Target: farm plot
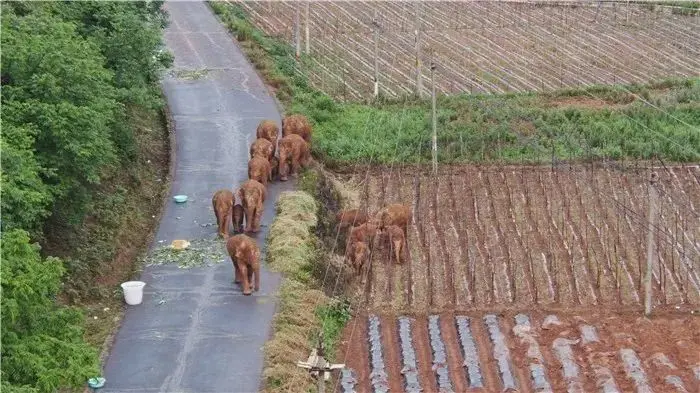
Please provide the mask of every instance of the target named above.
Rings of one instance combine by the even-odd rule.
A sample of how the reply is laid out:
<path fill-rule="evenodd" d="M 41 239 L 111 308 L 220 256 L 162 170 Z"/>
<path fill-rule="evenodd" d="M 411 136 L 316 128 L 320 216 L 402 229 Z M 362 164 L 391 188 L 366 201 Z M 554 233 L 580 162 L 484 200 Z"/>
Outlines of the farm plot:
<path fill-rule="evenodd" d="M 412 316 L 363 315 L 350 322 L 346 329 L 342 362 L 346 364 L 341 392 L 463 392 L 467 391 L 570 392 L 697 392 L 700 388 L 700 344 L 697 335 L 700 330 L 700 318 L 669 315 L 651 321 L 629 315 L 590 314 L 583 318 L 571 314 L 521 313 L 446 313 Z"/>
<path fill-rule="evenodd" d="M 337 97 L 364 99 L 371 97 L 374 87 L 375 52 L 373 22 L 379 23 L 377 56 L 380 90 L 384 95 L 395 96 L 415 91 L 416 76 L 416 15 L 420 21 L 420 57 L 424 92 L 428 94 L 431 58 L 437 66 L 435 77 L 438 92 L 443 94 L 542 91 L 596 84 L 645 83 L 661 78 L 698 76 L 700 67 L 700 16 L 682 14 L 672 7 L 612 4 L 573 3 L 566 6 L 539 2 L 472 1 L 468 2 L 426 2 L 416 7 L 415 2 L 369 1 L 335 2 L 311 2 L 309 9 L 310 59 L 314 65 L 307 72 L 313 86 Z M 279 2 L 231 1 L 242 5 L 255 25 L 266 33 L 293 42 L 297 9 L 300 15 L 300 33 L 304 35 L 305 11 L 303 2 Z"/>
<path fill-rule="evenodd" d="M 600 305 L 620 309 L 635 308 L 642 303 L 648 229 L 647 172 L 577 166 L 554 169 L 547 167 L 466 167 L 443 167 L 437 177 L 408 168 L 383 168 L 348 176 L 347 181 L 360 187 L 361 202 L 373 213 L 387 203 L 404 203 L 412 207 L 414 216 L 408 231 L 408 256 L 403 264 L 389 263 L 388 250 L 381 238 L 376 239 L 365 286 L 357 286 L 370 310 L 385 311 L 437 312 L 441 310 L 466 310 L 523 307 L 570 308 Z M 656 305 L 700 305 L 700 182 L 700 170 L 696 165 L 659 170 L 657 213 L 653 230 L 654 257 L 653 282 Z"/>

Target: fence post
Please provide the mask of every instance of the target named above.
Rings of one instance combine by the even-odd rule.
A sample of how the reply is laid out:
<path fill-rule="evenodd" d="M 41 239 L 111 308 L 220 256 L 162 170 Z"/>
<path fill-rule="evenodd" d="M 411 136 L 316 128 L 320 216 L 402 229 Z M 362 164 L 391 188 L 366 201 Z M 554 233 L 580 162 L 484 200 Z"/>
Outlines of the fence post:
<path fill-rule="evenodd" d="M 374 88 L 373 97 L 376 99 L 379 93 L 379 85 L 378 81 L 379 75 L 379 58 L 378 60 L 379 52 L 379 24 L 377 16 L 377 12 L 375 9 L 374 14 L 373 26 L 374 54 Z"/>
<path fill-rule="evenodd" d="M 437 125 L 436 102 L 436 93 L 434 76 L 435 64 L 431 58 L 430 68 L 431 74 L 431 84 L 432 106 L 432 150 L 433 172 L 434 175 L 437 175 Z"/>
<path fill-rule="evenodd" d="M 414 3 L 415 17 L 415 61 L 416 83 L 416 94 L 419 98 L 421 96 L 422 88 L 421 59 L 420 56 L 421 45 L 420 47 L 420 18 L 421 4 L 418 0 Z"/>
<path fill-rule="evenodd" d="M 652 287 L 654 248 L 654 238 L 653 234 L 655 225 L 656 215 L 657 191 L 656 189 L 657 173 L 652 171 L 649 182 L 649 212 L 648 223 L 647 246 L 647 259 L 645 279 L 645 315 L 650 316 L 652 309 Z"/>
<path fill-rule="evenodd" d="M 301 52 L 301 45 L 300 22 L 300 12 L 298 4 L 295 8 L 296 8 L 295 13 L 294 27 L 295 41 L 295 53 L 297 60 L 300 56 Z"/>
<path fill-rule="evenodd" d="M 310 14 L 310 1 L 307 1 L 305 5 L 305 54 L 308 55 L 310 54 Z"/>

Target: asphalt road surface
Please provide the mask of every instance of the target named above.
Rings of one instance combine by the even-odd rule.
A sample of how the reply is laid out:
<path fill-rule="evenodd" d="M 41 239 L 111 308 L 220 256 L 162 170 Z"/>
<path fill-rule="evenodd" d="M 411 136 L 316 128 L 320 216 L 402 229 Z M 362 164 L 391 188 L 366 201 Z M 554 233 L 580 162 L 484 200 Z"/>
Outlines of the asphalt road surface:
<path fill-rule="evenodd" d="M 257 392 L 260 383 L 263 361 L 262 347 L 268 338 L 277 301 L 275 295 L 279 285 L 279 276 L 262 269 L 260 291 L 250 296 L 243 296 L 239 285 L 233 285 L 233 265 L 228 261 L 211 267 L 180 269 L 176 266 L 147 267 L 140 278 L 147 283 L 142 305 L 129 306 L 105 366 L 106 385 L 100 392 Z M 263 119 L 281 120 L 275 102 L 232 38 L 204 2 L 167 2 L 166 7 L 170 14 L 171 23 L 165 34 L 166 46 L 176 55 L 173 70 L 165 77 L 163 85 L 175 124 L 176 142 L 175 172 L 168 202 L 153 245 L 167 244 L 176 239 L 215 238 L 216 226 L 201 226 L 216 221 L 211 206 L 211 197 L 216 189 L 236 187 L 247 179 L 248 148 L 255 137 L 255 127 Z M 274 204 L 280 192 L 293 186 L 291 182 L 269 184 L 261 232 L 256 237 L 261 247 L 274 214 Z M 190 200 L 181 206 L 172 202 L 172 195 L 187 194 Z"/>

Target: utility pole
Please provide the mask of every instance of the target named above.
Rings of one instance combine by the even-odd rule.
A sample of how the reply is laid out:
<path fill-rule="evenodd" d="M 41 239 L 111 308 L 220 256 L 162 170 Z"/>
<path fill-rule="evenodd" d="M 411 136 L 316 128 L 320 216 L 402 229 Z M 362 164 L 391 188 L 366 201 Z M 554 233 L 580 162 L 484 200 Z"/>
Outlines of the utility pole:
<path fill-rule="evenodd" d="M 308 55 L 310 54 L 310 16 L 309 18 L 310 10 L 310 1 L 307 1 L 305 5 L 305 54 Z"/>
<path fill-rule="evenodd" d="M 420 44 L 420 27 L 421 29 L 420 20 L 421 2 L 417 0 L 414 4 L 415 18 L 415 51 L 416 93 L 419 98 L 421 96 L 422 86 L 421 61 L 420 54 L 421 47 Z"/>
<path fill-rule="evenodd" d="M 431 55 L 430 71 L 431 81 L 432 109 L 432 151 L 433 173 L 435 175 L 437 175 L 437 125 L 436 102 L 436 93 L 434 76 L 435 66 L 434 62 Z"/>
<path fill-rule="evenodd" d="M 654 238 L 653 233 L 655 225 L 656 215 L 657 191 L 656 189 L 657 173 L 652 171 L 649 182 L 649 212 L 648 223 L 647 246 L 647 260 L 645 280 L 645 315 L 650 316 L 652 309 L 652 275 L 654 252 Z"/>
<path fill-rule="evenodd" d="M 379 85 L 378 81 L 379 75 L 379 58 L 378 60 L 379 52 L 378 48 L 379 44 L 379 24 L 377 16 L 377 12 L 375 9 L 374 13 L 373 24 L 374 29 L 373 33 L 374 47 L 374 88 L 373 97 L 376 99 L 379 93 Z"/>
<path fill-rule="evenodd" d="M 323 335 L 320 331 L 318 338 L 318 344 L 316 348 L 312 349 L 311 353 L 306 362 L 297 361 L 297 366 L 299 367 L 308 369 L 311 374 L 317 378 L 317 388 L 319 393 L 325 393 L 325 381 L 330 379 L 330 374 L 332 370 L 344 368 L 346 364 L 332 364 L 326 361 L 324 357 Z"/>
<path fill-rule="evenodd" d="M 295 53 L 297 60 L 300 56 L 301 52 L 301 45 L 300 22 L 300 12 L 298 4 L 296 7 L 295 16 L 294 26 L 295 36 Z"/>

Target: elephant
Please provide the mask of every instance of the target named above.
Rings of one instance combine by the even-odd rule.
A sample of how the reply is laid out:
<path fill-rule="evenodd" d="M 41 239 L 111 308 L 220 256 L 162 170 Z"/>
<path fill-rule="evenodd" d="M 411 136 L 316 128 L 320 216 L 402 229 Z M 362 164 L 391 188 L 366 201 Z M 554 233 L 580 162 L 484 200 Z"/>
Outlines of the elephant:
<path fill-rule="evenodd" d="M 396 225 L 402 228 L 405 236 L 407 236 L 407 229 L 408 225 L 412 220 L 412 212 L 410 207 L 406 205 L 397 203 L 387 205 L 376 214 L 374 220 L 381 231 L 386 227 L 392 225 Z"/>
<path fill-rule="evenodd" d="M 272 157 L 269 162 L 271 170 L 270 173 L 270 181 L 274 181 L 277 177 L 278 175 L 279 165 L 279 161 L 277 157 Z"/>
<path fill-rule="evenodd" d="M 281 138 L 279 145 L 279 172 L 280 180 L 285 181 L 287 180 L 288 170 L 288 161 L 291 161 L 291 172 L 293 176 L 297 176 L 300 165 L 306 167 L 310 160 L 310 152 L 309 145 L 299 135 L 291 134 Z"/>
<path fill-rule="evenodd" d="M 369 218 L 367 214 L 359 209 L 350 209 L 341 211 L 336 215 L 336 219 L 340 230 L 349 226 L 356 227 L 361 225 L 367 222 Z"/>
<path fill-rule="evenodd" d="M 268 140 L 263 138 L 258 138 L 251 144 L 250 151 L 250 157 L 252 158 L 258 156 L 264 158 L 269 161 L 274 155 L 274 147 L 272 143 Z"/>
<path fill-rule="evenodd" d="M 374 223 L 368 222 L 359 226 L 351 228 L 349 233 L 346 239 L 346 257 L 351 253 L 353 248 L 352 246 L 354 243 L 361 242 L 366 243 L 369 245 L 373 244 L 374 239 L 378 232 L 378 227 Z"/>
<path fill-rule="evenodd" d="M 276 145 L 279 133 L 279 129 L 276 122 L 272 120 L 267 119 L 260 122 L 256 130 L 256 137 L 260 139 L 265 139 L 271 142 L 273 149 L 273 156 L 276 149 Z"/>
<path fill-rule="evenodd" d="M 266 196 L 266 189 L 261 183 L 253 179 L 249 179 L 242 184 L 240 191 L 242 198 L 242 205 L 244 212 L 246 223 L 245 232 L 250 232 L 257 233 L 260 229 L 260 222 L 263 211 L 263 206 Z"/>
<path fill-rule="evenodd" d="M 255 156 L 249 160 L 248 165 L 248 175 L 249 179 L 253 179 L 259 182 L 264 186 L 267 187 L 268 180 L 271 178 L 271 168 L 269 163 L 266 159 L 259 156 Z"/>
<path fill-rule="evenodd" d="M 225 239 L 228 238 L 229 232 L 229 224 L 231 219 L 232 209 L 234 202 L 234 194 L 232 191 L 225 189 L 220 189 L 213 194 L 212 203 L 217 222 L 218 231 L 218 235 Z"/>
<path fill-rule="evenodd" d="M 348 260 L 350 264 L 355 270 L 356 274 L 360 275 L 364 283 L 365 273 L 369 266 L 370 253 L 370 249 L 368 245 L 364 242 L 359 241 L 350 244 L 348 248 Z"/>
<path fill-rule="evenodd" d="M 243 222 L 244 216 L 244 210 L 242 204 L 235 204 L 233 207 L 233 218 L 234 232 L 239 233 L 244 232 Z"/>
<path fill-rule="evenodd" d="M 390 246 L 390 250 L 393 251 L 393 255 L 390 252 L 390 263 L 392 257 L 394 257 L 397 264 L 401 264 L 405 259 L 403 256 L 406 250 L 406 238 L 403 231 L 399 226 L 395 225 L 390 225 L 385 227 L 384 231 L 388 238 Z"/>
<path fill-rule="evenodd" d="M 311 144 L 311 137 L 312 131 L 311 126 L 308 120 L 304 115 L 298 114 L 293 114 L 285 117 L 282 121 L 282 135 L 283 137 L 287 136 L 291 134 L 295 134 L 301 136 L 307 143 Z"/>
<path fill-rule="evenodd" d="M 239 234 L 229 238 L 226 244 L 227 251 L 231 258 L 234 268 L 234 282 L 238 283 L 242 282 L 243 292 L 244 295 L 251 295 L 251 285 L 254 275 L 254 281 L 253 290 L 258 291 L 260 287 L 260 251 L 255 241 L 251 238 L 244 234 Z"/>

